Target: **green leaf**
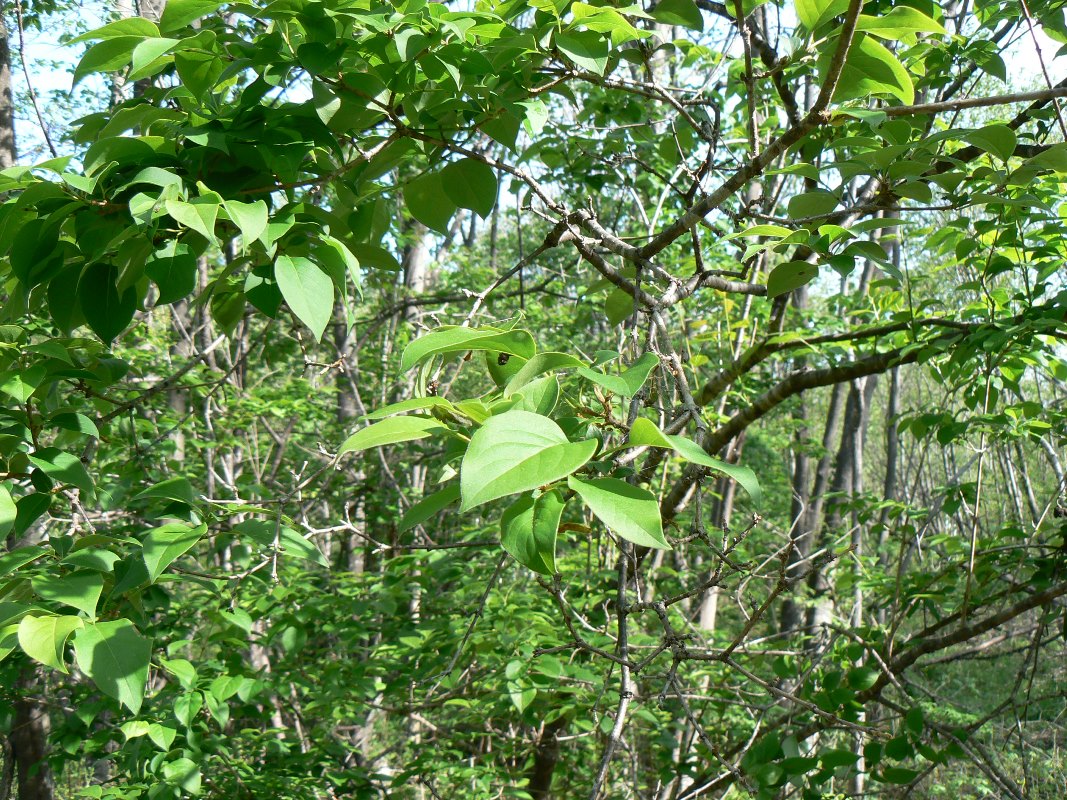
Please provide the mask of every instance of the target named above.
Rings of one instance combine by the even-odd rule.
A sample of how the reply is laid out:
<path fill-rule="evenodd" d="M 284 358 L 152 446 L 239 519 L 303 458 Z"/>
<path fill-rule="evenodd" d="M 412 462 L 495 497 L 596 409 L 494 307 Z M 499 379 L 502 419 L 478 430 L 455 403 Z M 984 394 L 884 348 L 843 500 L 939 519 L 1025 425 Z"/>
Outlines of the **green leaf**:
<path fill-rule="evenodd" d="M 525 411 L 510 411 L 490 418 L 472 436 L 460 468 L 461 495 L 462 499 L 461 512 L 495 499 L 541 487 L 566 477 L 585 464 L 596 450 L 597 442 L 593 440 L 571 443 L 557 424 L 549 418 Z"/>
<path fill-rule="evenodd" d="M 544 416 L 548 416 L 555 408 L 560 396 L 560 387 L 558 379 L 553 375 L 548 375 L 531 382 L 515 394 L 520 399 L 512 408 L 519 410 L 524 410 Z"/>
<path fill-rule="evenodd" d="M 977 130 L 964 133 L 961 138 L 1006 162 L 1014 153 L 1017 146 L 1017 138 L 1015 133 L 1009 126 L 1002 124 L 992 124 Z"/>
<path fill-rule="evenodd" d="M 134 48 L 131 60 L 131 70 L 126 79 L 133 81 L 143 79 L 159 72 L 165 66 L 165 62 L 157 64 L 155 62 L 168 53 L 181 43 L 179 39 L 165 38 L 149 38 L 144 40 Z"/>
<path fill-rule="evenodd" d="M 886 783 L 901 785 L 910 783 L 920 775 L 920 771 L 912 769 L 899 767 L 886 767 L 877 777 L 882 781 Z"/>
<path fill-rule="evenodd" d="M 191 689 L 195 687 L 197 680 L 197 671 L 191 662 L 185 659 L 170 659 L 160 656 L 159 662 L 163 668 L 178 678 L 183 687 L 187 689 Z"/>
<path fill-rule="evenodd" d="M 814 32 L 820 25 L 834 17 L 844 13 L 848 8 L 849 0 L 796 0 L 795 5 L 798 18 L 809 31 Z"/>
<path fill-rule="evenodd" d="M 816 265 L 800 261 L 791 261 L 777 266 L 769 273 L 767 285 L 768 297 L 774 297 L 794 290 L 809 283 L 817 277 L 819 271 Z"/>
<path fill-rule="evenodd" d="M 453 483 L 445 488 L 429 495 L 413 505 L 404 513 L 398 524 L 398 531 L 402 533 L 413 528 L 429 519 L 460 498 L 460 488 L 458 483 Z"/>
<path fill-rule="evenodd" d="M 153 254 L 145 266 L 146 275 L 157 284 L 159 291 L 156 303 L 162 305 L 170 304 L 187 296 L 195 290 L 198 275 L 197 259 L 187 244 L 171 240 Z"/>
<path fill-rule="evenodd" d="M 914 103 L 914 87 L 910 76 L 891 51 L 866 34 L 858 34 L 850 48 L 833 99 L 838 102 L 850 99 L 865 98 L 873 94 L 891 94 L 907 105 Z M 834 39 L 820 58 L 820 72 L 824 75 L 836 44 Z"/>
<path fill-rule="evenodd" d="M 208 198 L 199 198 L 190 202 L 173 199 L 165 200 L 165 207 L 167 212 L 176 222 L 185 227 L 195 231 L 202 236 L 210 243 L 215 241 L 215 235 L 214 230 L 219 208 L 218 203 Z"/>
<path fill-rule="evenodd" d="M 704 23 L 702 15 L 694 0 L 659 0 L 651 12 L 652 17 L 662 23 L 670 25 L 677 25 L 697 31 L 703 31 Z"/>
<path fill-rule="evenodd" d="M 52 479 L 62 484 L 67 484 L 75 486 L 87 495 L 92 495 L 94 490 L 93 482 L 81 461 L 76 456 L 59 450 L 55 448 L 43 448 L 30 455 L 29 461 Z"/>
<path fill-rule="evenodd" d="M 194 527 L 180 523 L 169 523 L 153 530 L 143 539 L 142 550 L 143 557 L 149 576 L 150 583 L 154 583 L 168 566 L 197 543 L 208 530 L 205 524 Z"/>
<path fill-rule="evenodd" d="M 654 495 L 645 489 L 633 486 L 615 478 L 605 478 L 583 481 L 570 476 L 567 485 L 579 495 L 597 518 L 619 536 L 640 546 L 668 550 L 672 549 L 664 537 L 659 507 Z"/>
<path fill-rule="evenodd" d="M 556 573 L 555 554 L 557 533 L 565 502 L 558 491 L 552 490 L 535 498 L 527 494 L 520 498 L 505 511 L 501 519 L 501 543 L 505 550 L 523 565 L 538 573 L 549 575 Z"/>
<path fill-rule="evenodd" d="M 450 199 L 456 206 L 473 210 L 484 219 L 490 215 L 496 202 L 497 192 L 497 178 L 491 167 L 484 163 L 475 159 L 465 158 L 447 165 L 441 172 L 441 180 L 445 191 Z"/>
<path fill-rule="evenodd" d="M 101 262 L 97 262 L 86 268 L 79 281 L 77 291 L 79 306 L 85 320 L 93 331 L 104 343 L 110 343 L 129 326 L 137 309 L 138 299 L 136 288 L 132 286 L 127 288 L 120 294 L 118 289 L 119 271 L 117 266 Z"/>
<path fill-rule="evenodd" d="M 112 22 L 71 39 L 68 44 L 78 44 L 88 41 L 96 41 L 126 36 L 142 38 L 159 36 L 159 30 L 157 25 L 148 19 L 140 16 L 132 16 Z"/>
<path fill-rule="evenodd" d="M 901 40 L 919 33 L 929 33 L 943 35 L 949 35 L 942 25 L 920 11 L 908 6 L 895 6 L 886 13 L 877 16 L 859 15 L 856 30 L 868 32 L 877 37 L 893 40 Z"/>
<path fill-rule="evenodd" d="M 225 200 L 223 204 L 224 209 L 232 222 L 237 226 L 241 233 L 243 248 L 247 248 L 266 231 L 269 219 L 267 205 L 262 199 L 251 203 L 246 203 L 233 200 Z"/>
<path fill-rule="evenodd" d="M 177 731 L 173 728 L 156 723 L 149 723 L 147 731 L 148 737 L 163 751 L 169 751 L 176 736 Z"/>
<path fill-rule="evenodd" d="M 191 759 L 183 757 L 163 764 L 162 769 L 164 778 L 167 783 L 193 795 L 199 794 L 201 790 L 201 784 L 202 778 L 199 766 Z"/>
<path fill-rule="evenodd" d="M 79 669 L 88 676 L 102 692 L 120 702 L 136 715 L 139 711 L 143 701 L 151 653 L 151 643 L 140 634 L 132 623 L 124 618 L 115 621 L 86 624 L 74 637 L 74 649 Z"/>
<path fill-rule="evenodd" d="M 197 502 L 192 485 L 188 479 L 183 476 L 179 476 L 158 483 L 142 491 L 132 498 L 132 503 L 148 499 L 161 499 L 171 501 L 176 501 L 192 506 Z"/>
<path fill-rule="evenodd" d="M 445 234 L 449 232 L 449 223 L 456 207 L 446 192 L 440 171 L 421 176 L 410 181 L 404 186 L 403 193 L 404 201 L 412 216 L 432 230 Z"/>
<path fill-rule="evenodd" d="M 148 733 L 149 723 L 145 720 L 131 720 L 124 723 L 119 727 L 126 741 L 146 735 Z"/>
<path fill-rule="evenodd" d="M 328 568 L 329 562 L 318 547 L 314 543 L 291 528 L 283 526 L 279 529 L 278 544 L 280 552 L 287 557 L 295 557 L 316 563 Z"/>
<path fill-rule="evenodd" d="M 658 357 L 650 352 L 646 352 L 630 367 L 617 376 L 583 367 L 577 370 L 580 375 L 615 394 L 629 397 L 638 393 L 659 361 Z"/>
<path fill-rule="evenodd" d="M 610 51 L 609 42 L 600 34 L 593 31 L 575 31 L 568 33 L 557 33 L 554 38 L 555 46 L 576 65 L 581 68 L 602 76 L 605 72 Z M 692 0 L 668 0 L 672 2 L 692 3 Z"/>
<path fill-rule="evenodd" d="M 84 624 L 83 620 L 76 616 L 27 616 L 22 618 L 18 628 L 18 641 L 23 651 L 34 660 L 64 673 L 68 672 L 63 657 L 64 648 L 70 635 Z"/>
<path fill-rule="evenodd" d="M 188 727 L 199 712 L 203 706 L 203 695 L 199 692 L 191 692 L 190 694 L 182 695 L 175 700 L 174 706 L 175 716 L 182 725 Z"/>
<path fill-rule="evenodd" d="M 790 198 L 788 205 L 788 215 L 793 218 L 799 218 L 825 216 L 831 213 L 839 202 L 838 195 L 822 190 L 816 190 L 799 194 Z"/>
<path fill-rule="evenodd" d="M 21 547 L 0 555 L 0 577 L 5 575 L 41 557 L 49 552 L 47 548 L 36 546 Z M 15 504 L 17 509 L 19 504 Z"/>
<path fill-rule="evenodd" d="M 627 445 L 632 447 L 647 446 L 670 448 L 688 461 L 699 464 L 726 475 L 734 480 L 745 489 L 757 507 L 763 503 L 762 491 L 754 472 L 749 468 L 725 462 L 710 455 L 695 442 L 679 435 L 666 435 L 651 421 L 640 416 L 634 422 L 629 433 Z"/>
<path fill-rule="evenodd" d="M 568 354 L 553 352 L 546 352 L 534 355 L 528 359 L 518 372 L 513 375 L 504 388 L 503 394 L 506 397 L 517 392 L 535 378 L 545 372 L 562 369 L 576 368 L 584 366 L 584 362 L 577 358 Z"/>
<path fill-rule="evenodd" d="M 350 435 L 339 448 L 337 456 L 352 452 L 358 452 L 377 447 L 426 438 L 442 430 L 447 430 L 446 426 L 434 418 L 415 416 L 395 416 L 376 422 Z"/>
<path fill-rule="evenodd" d="M 160 30 L 164 32 L 171 32 L 217 11 L 224 3 L 219 0 L 167 0 L 166 4 L 160 19 Z"/>
<path fill-rule="evenodd" d="M 472 351 L 484 351 L 496 353 L 504 353 L 528 359 L 535 355 L 536 347 L 532 336 L 525 330 L 503 331 L 491 328 L 442 327 L 409 343 L 402 355 L 400 369 L 405 372 L 426 359 L 436 355 Z"/>
<path fill-rule="evenodd" d="M 334 296 L 334 285 L 330 277 L 321 269 L 307 258 L 281 255 L 276 258 L 274 268 L 275 278 L 283 297 L 296 317 L 307 326 L 314 336 L 315 340 L 319 341 L 333 314 Z"/>
<path fill-rule="evenodd" d="M 191 51 L 181 51 L 174 54 L 174 63 L 182 86 L 189 90 L 198 101 L 203 102 L 211 91 L 218 83 L 226 68 L 224 62 L 213 54 Z"/>
<path fill-rule="evenodd" d="M 736 232 L 723 237 L 726 240 L 751 237 L 773 237 L 782 238 L 793 233 L 792 229 L 777 225 L 762 224 L 750 227 L 740 232 Z"/>
<path fill-rule="evenodd" d="M 91 617 L 95 617 L 96 609 L 103 587 L 103 576 L 97 571 L 84 570 L 70 573 L 62 576 L 39 576 L 32 579 L 32 586 L 35 593 L 44 600 L 70 606 L 82 611 Z"/>
<path fill-rule="evenodd" d="M 49 424 L 61 429 L 99 438 L 100 434 L 99 430 L 93 420 L 84 414 L 77 412 L 63 412 L 53 415 L 49 420 Z"/>
<path fill-rule="evenodd" d="M 19 403 L 26 403 L 44 380 L 47 375 L 46 370 L 42 365 L 36 365 L 28 369 L 0 372 L 0 391 L 15 399 Z"/>
<path fill-rule="evenodd" d="M 387 405 L 363 416 L 361 420 L 376 420 L 413 411 L 418 411 L 435 408 L 444 408 L 448 410 L 454 410 L 452 403 L 445 398 L 436 396 L 411 398 Z"/>
<path fill-rule="evenodd" d="M 15 523 L 17 516 L 17 507 L 6 485 L 0 484 L 0 538 L 5 537 L 12 529 Z M 6 556 L 0 556 L 1 561 Z"/>
<path fill-rule="evenodd" d="M 144 40 L 144 36 L 125 35 L 106 39 L 95 44 L 90 47 L 79 62 L 75 70 L 72 81 L 72 88 L 77 86 L 85 77 L 96 72 L 112 72 L 117 71 L 128 64 L 135 48 Z"/>

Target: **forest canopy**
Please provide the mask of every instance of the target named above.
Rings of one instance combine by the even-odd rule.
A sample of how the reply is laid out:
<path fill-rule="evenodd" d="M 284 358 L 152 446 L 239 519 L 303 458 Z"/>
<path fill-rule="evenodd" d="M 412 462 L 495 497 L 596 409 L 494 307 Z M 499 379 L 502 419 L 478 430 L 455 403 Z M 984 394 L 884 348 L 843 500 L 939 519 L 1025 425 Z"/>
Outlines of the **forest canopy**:
<path fill-rule="evenodd" d="M 636 4 L 558 0 L 277 0 L 273 2 L 16 0 L 0 5 L 0 750 L 0 800 L 238 798 L 641 798 L 995 798 L 1059 800 L 1067 795 L 1067 204 L 1067 24 L 1062 0 L 655 0 Z"/>

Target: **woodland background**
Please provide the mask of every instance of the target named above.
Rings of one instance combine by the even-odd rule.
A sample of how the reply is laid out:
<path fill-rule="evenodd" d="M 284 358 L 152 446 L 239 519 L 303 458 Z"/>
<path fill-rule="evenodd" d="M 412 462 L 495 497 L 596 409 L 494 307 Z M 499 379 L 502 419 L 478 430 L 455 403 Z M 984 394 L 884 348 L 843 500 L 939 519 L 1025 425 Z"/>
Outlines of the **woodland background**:
<path fill-rule="evenodd" d="M 1065 4 L 1057 0 L 771 0 L 622 2 L 290 0 L 263 3 L 7 0 L 0 4 L 0 650 L 0 800 L 70 798 L 940 798 L 1067 797 L 1067 289 Z"/>

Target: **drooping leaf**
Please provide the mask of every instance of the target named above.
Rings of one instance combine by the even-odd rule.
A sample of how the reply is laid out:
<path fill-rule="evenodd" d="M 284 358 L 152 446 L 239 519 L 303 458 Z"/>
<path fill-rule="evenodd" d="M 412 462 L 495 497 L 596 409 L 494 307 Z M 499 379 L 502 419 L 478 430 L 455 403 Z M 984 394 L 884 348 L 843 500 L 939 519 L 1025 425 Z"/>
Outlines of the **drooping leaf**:
<path fill-rule="evenodd" d="M 165 202 L 165 207 L 169 215 L 182 226 L 195 231 L 206 239 L 209 243 L 215 241 L 215 235 L 214 230 L 219 208 L 218 203 L 211 199 L 198 198 L 194 201 L 186 201 L 174 199 L 170 199 Z"/>
<path fill-rule="evenodd" d="M 196 257 L 186 244 L 170 241 L 161 248 L 146 262 L 145 269 L 146 273 L 159 288 L 159 292 L 156 302 L 161 305 L 170 304 L 187 296 L 195 290 L 198 275 Z"/>
<path fill-rule="evenodd" d="M 79 669 L 88 676 L 103 693 L 117 700 L 135 714 L 139 712 L 143 701 L 151 652 L 151 642 L 142 636 L 128 619 L 86 624 L 74 637 L 74 649 Z"/>
<path fill-rule="evenodd" d="M 470 158 L 465 158 L 449 164 L 441 171 L 441 180 L 445 191 L 456 206 L 473 210 L 483 218 L 487 218 L 491 213 L 497 197 L 497 179 L 491 167 L 484 163 Z"/>
<path fill-rule="evenodd" d="M 819 271 L 816 265 L 801 261 L 791 261 L 775 267 L 770 273 L 767 285 L 768 297 L 774 297 L 794 290 L 809 283 L 817 277 Z"/>
<path fill-rule="evenodd" d="M 207 526 L 203 524 L 195 527 L 179 523 L 169 523 L 151 531 L 145 538 L 142 544 L 142 554 L 149 576 L 150 582 L 154 583 L 167 567 L 196 544 L 207 531 Z"/>
<path fill-rule="evenodd" d="M 9 531 L 13 528 L 17 515 L 17 507 L 6 485 L 0 484 L 0 538 L 6 537 Z"/>
<path fill-rule="evenodd" d="M 977 130 L 965 133 L 962 137 L 968 142 L 997 157 L 1003 161 L 1007 161 L 1014 153 L 1017 146 L 1017 138 L 1015 133 L 1009 126 L 1002 124 L 992 124 Z"/>
<path fill-rule="evenodd" d="M 585 464 L 596 450 L 597 442 L 592 440 L 571 443 L 554 420 L 526 411 L 509 411 L 489 418 L 472 436 L 460 468 L 461 494 L 462 500 L 461 511 L 465 511 L 495 499 L 540 487 L 566 477 Z"/>
<path fill-rule="evenodd" d="M 702 15 L 694 0 L 659 0 L 651 12 L 653 18 L 662 23 L 670 25 L 677 25 L 697 31 L 702 31 L 704 26 Z M 728 3 L 728 9 L 733 10 Z"/>
<path fill-rule="evenodd" d="M 558 49 L 579 67 L 599 75 L 604 75 L 610 51 L 609 41 L 602 35 L 593 31 L 574 31 L 567 33 L 559 33 L 555 35 L 554 41 Z M 667 0 L 672 3 L 687 3 L 692 4 L 692 0 Z"/>
<path fill-rule="evenodd" d="M 858 33 L 849 49 L 833 99 L 838 102 L 850 99 L 863 98 L 873 94 L 891 94 L 907 106 L 914 102 L 914 85 L 908 73 L 894 54 L 868 34 Z M 826 49 L 820 61 L 820 71 L 824 73 L 832 55 L 833 46 Z"/>
<path fill-rule="evenodd" d="M 66 643 L 72 633 L 84 624 L 83 620 L 76 616 L 50 616 L 24 616 L 18 625 L 18 637 L 19 645 L 26 654 L 40 663 L 65 673 L 68 672 L 63 656 Z"/>
<path fill-rule="evenodd" d="M 398 523 L 398 532 L 404 532 L 421 524 L 435 515 L 439 512 L 459 499 L 460 495 L 460 488 L 458 483 L 453 483 L 444 488 L 427 496 L 407 509 Z"/>
<path fill-rule="evenodd" d="M 132 286 L 125 289 L 120 293 L 118 288 L 119 270 L 115 265 L 98 262 L 86 268 L 78 284 L 77 293 L 80 308 L 85 320 L 101 340 L 108 344 L 129 326 L 137 309 L 138 299 L 136 289 Z"/>
<path fill-rule="evenodd" d="M 330 277 L 321 269 L 307 258 L 281 255 L 276 258 L 274 272 L 276 281 L 283 297 L 296 317 L 308 327 L 317 342 L 320 339 L 333 314 L 334 298 L 334 284 Z"/>
<path fill-rule="evenodd" d="M 538 573 L 549 575 L 556 573 L 555 553 L 557 533 L 565 502 L 558 491 L 553 490 L 534 498 L 530 495 L 522 496 L 506 510 L 501 519 L 501 543 L 505 550 L 523 565 Z"/>
<path fill-rule="evenodd" d="M 651 352 L 646 352 L 630 367 L 618 375 L 612 375 L 596 370 L 589 369 L 585 367 L 578 369 L 578 373 L 587 379 L 615 394 L 629 397 L 638 393 L 648 378 L 655 366 L 659 364 L 659 358 Z"/>
<path fill-rule="evenodd" d="M 640 546 L 668 550 L 672 549 L 664 537 L 659 507 L 655 495 L 645 489 L 637 487 L 615 478 L 602 478 L 585 481 L 569 476 L 567 485 L 578 494 L 598 519 L 619 536 Z"/>
<path fill-rule="evenodd" d="M 158 483 L 140 492 L 133 498 L 133 502 L 150 499 L 161 499 L 181 502 L 191 506 L 196 502 L 193 486 L 187 477 L 179 476 Z"/>
<path fill-rule="evenodd" d="M 238 228 L 241 233 L 243 247 L 247 248 L 266 231 L 269 219 L 266 203 L 261 200 L 249 203 L 232 200 L 227 200 L 222 204 L 230 219 Z"/>
<path fill-rule="evenodd" d="M 791 218 L 801 218 L 825 216 L 831 213 L 839 202 L 838 196 L 825 190 L 817 190 L 798 194 L 791 198 L 788 204 L 788 213 Z"/>
<path fill-rule="evenodd" d="M 447 234 L 449 229 L 449 222 L 457 207 L 446 192 L 440 171 L 420 176 L 410 181 L 404 186 L 403 195 L 405 203 L 412 216 L 432 230 Z"/>
<path fill-rule="evenodd" d="M 282 523 L 280 519 L 270 520 L 255 519 L 243 521 L 234 526 L 234 531 L 247 536 L 254 541 L 267 548 L 277 548 L 277 552 L 287 557 L 299 558 L 316 563 L 322 566 L 329 566 L 328 562 L 318 547 L 311 541 L 289 526 Z"/>
<path fill-rule="evenodd" d="M 44 575 L 33 578 L 32 582 L 33 590 L 41 599 L 70 606 L 82 611 L 91 617 L 95 617 L 97 605 L 103 588 L 103 577 L 98 571 L 82 570 L 63 575 Z"/>
<path fill-rule="evenodd" d="M 749 495 L 754 505 L 758 507 L 762 504 L 762 490 L 754 472 L 749 468 L 725 462 L 710 455 L 696 443 L 682 436 L 665 434 L 650 420 L 640 417 L 632 424 L 627 443 L 630 446 L 649 446 L 670 448 L 688 461 L 710 468 L 735 480 Z"/>
<path fill-rule="evenodd" d="M 92 495 L 94 490 L 94 484 L 84 465 L 81 460 L 72 454 L 50 447 L 40 449 L 29 456 L 29 461 L 51 479 L 60 483 L 73 485 L 88 495 Z"/>

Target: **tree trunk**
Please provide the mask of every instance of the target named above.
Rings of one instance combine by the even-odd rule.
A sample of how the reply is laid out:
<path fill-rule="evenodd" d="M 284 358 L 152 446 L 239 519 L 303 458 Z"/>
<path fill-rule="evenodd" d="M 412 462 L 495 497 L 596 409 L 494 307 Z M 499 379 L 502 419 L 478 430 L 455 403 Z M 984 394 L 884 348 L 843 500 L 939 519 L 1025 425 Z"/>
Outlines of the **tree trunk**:
<path fill-rule="evenodd" d="M 23 670 L 17 682 L 17 698 L 14 704 L 15 718 L 9 738 L 17 775 L 18 800 L 54 800 L 54 781 L 50 765 L 47 760 L 50 721 L 47 710 L 42 701 L 44 680 L 38 668 L 28 664 Z"/>

